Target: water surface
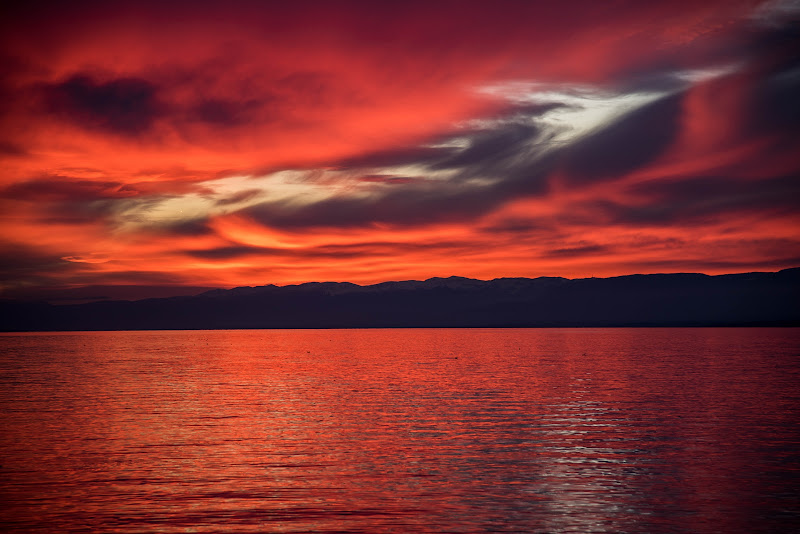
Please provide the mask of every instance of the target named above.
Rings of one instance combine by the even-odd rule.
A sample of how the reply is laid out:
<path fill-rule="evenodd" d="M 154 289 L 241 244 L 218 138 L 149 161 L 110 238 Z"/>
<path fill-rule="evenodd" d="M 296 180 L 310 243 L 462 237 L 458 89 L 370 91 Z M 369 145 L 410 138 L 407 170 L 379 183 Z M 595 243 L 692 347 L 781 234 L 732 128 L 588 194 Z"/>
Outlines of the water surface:
<path fill-rule="evenodd" d="M 800 525 L 800 415 L 800 329 L 703 329 L 489 329 L 172 331 L 0 334 L 0 521 L 7 532 L 566 532 L 735 533 L 795 531 Z"/>

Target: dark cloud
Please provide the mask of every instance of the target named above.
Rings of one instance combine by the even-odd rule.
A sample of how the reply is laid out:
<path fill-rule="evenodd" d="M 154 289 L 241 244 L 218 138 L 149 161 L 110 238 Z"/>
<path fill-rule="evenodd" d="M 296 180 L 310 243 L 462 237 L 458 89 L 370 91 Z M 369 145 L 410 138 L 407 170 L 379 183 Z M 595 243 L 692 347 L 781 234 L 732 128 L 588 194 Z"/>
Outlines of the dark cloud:
<path fill-rule="evenodd" d="M 755 126 L 768 131 L 780 131 L 785 134 L 790 133 L 795 141 L 800 133 L 800 98 L 796 95 L 800 95 L 800 62 L 798 62 L 796 69 L 776 75 L 759 88 L 753 110 L 753 121 Z"/>
<path fill-rule="evenodd" d="M 530 165 L 528 180 L 517 180 L 486 185 L 474 184 L 461 185 L 455 179 L 448 182 L 433 184 L 426 182 L 419 184 L 409 184 L 364 198 L 346 198 L 336 197 L 301 206 L 290 205 L 283 202 L 266 202 L 245 209 L 241 212 L 267 226 L 289 228 L 318 227 L 352 227 L 378 223 L 406 225 L 415 225 L 433 222 L 470 220 L 487 212 L 519 192 L 540 192 L 546 185 L 546 162 L 541 162 L 543 169 L 535 169 L 536 165 Z"/>
<path fill-rule="evenodd" d="M 585 182 L 618 177 L 646 165 L 664 152 L 675 139 L 680 129 L 682 92 L 659 100 L 642 107 L 624 116 L 619 120 L 576 143 L 563 154 L 563 164 L 572 181 Z"/>
<path fill-rule="evenodd" d="M 640 199 L 638 203 L 624 204 L 605 200 L 593 202 L 589 210 L 603 215 L 608 220 L 619 223 L 670 225 L 676 224 L 687 225 L 701 224 L 707 220 L 724 216 L 728 218 L 738 213 L 762 213 L 771 215 L 790 215 L 800 210 L 800 182 L 795 175 L 765 179 L 739 179 L 723 177 L 684 178 L 654 181 L 633 186 L 628 190 Z"/>
<path fill-rule="evenodd" d="M 663 180 L 634 186 L 631 191 L 649 199 L 649 204 L 656 206 L 668 205 L 674 214 L 686 217 L 741 211 L 756 211 L 776 213 L 793 213 L 800 208 L 800 181 L 796 175 L 764 179 L 737 179 L 721 177 Z"/>
<path fill-rule="evenodd" d="M 235 127 L 254 122 L 257 116 L 257 112 L 262 108 L 265 102 L 255 100 L 235 101 L 216 98 L 208 98 L 200 101 L 191 108 L 187 116 L 188 121 L 205 123 L 217 127 Z"/>
<path fill-rule="evenodd" d="M 800 199 L 797 195 L 800 190 L 800 182 L 795 175 L 780 177 L 756 179 L 731 178 L 727 177 L 668 178 L 631 185 L 628 190 L 634 194 L 646 197 L 654 202 L 708 202 L 716 204 L 728 204 L 724 200 L 732 201 L 736 204 L 749 203 L 756 208 L 761 208 L 765 205 L 791 205 L 800 203 Z"/>
<path fill-rule="evenodd" d="M 44 87 L 47 110 L 85 128 L 98 129 L 112 133 L 127 136 L 139 136 L 151 129 L 154 123 L 163 113 L 163 108 L 158 98 L 158 89 L 152 82 L 141 78 L 129 77 L 100 81 L 87 74 L 77 74 L 64 81 Z"/>
<path fill-rule="evenodd" d="M 619 80 L 612 85 L 621 93 L 644 93 L 648 92 L 663 93 L 671 93 L 685 89 L 687 81 L 681 77 L 680 72 L 681 65 L 666 62 L 657 64 L 649 63 L 644 66 L 638 66 L 632 70 L 619 73 Z"/>
<path fill-rule="evenodd" d="M 22 201 L 36 204 L 38 212 L 36 218 L 39 223 L 47 224 L 72 225 L 90 224 L 105 221 L 118 210 L 120 203 L 124 204 L 134 198 L 140 198 L 142 194 L 134 185 L 111 181 L 94 181 L 56 175 L 45 175 L 38 178 L 10 185 L 0 190 L 0 198 L 16 201 Z"/>
<path fill-rule="evenodd" d="M 455 148 L 447 147 L 414 146 L 376 151 L 347 158 L 335 162 L 332 166 L 338 169 L 349 169 L 380 168 L 416 164 L 428 164 L 441 160 L 454 152 Z"/>
<path fill-rule="evenodd" d="M 410 253 L 415 253 L 433 250 L 440 252 L 450 252 L 456 254 L 461 251 L 472 249 L 474 245 L 467 241 L 441 239 L 437 240 L 414 242 L 403 242 L 373 241 L 355 244 L 339 244 L 323 245 L 296 252 L 298 254 L 311 257 L 320 257 L 340 259 L 346 258 L 371 257 L 394 257 L 399 254 Z"/>
<path fill-rule="evenodd" d="M 37 204 L 37 222 L 47 224 L 81 224 L 104 223 L 109 224 L 120 215 L 130 211 L 143 212 L 175 196 L 154 191 L 139 191 L 139 185 L 147 187 L 149 183 L 131 184 L 109 181 L 95 181 L 78 179 L 67 176 L 47 175 L 35 179 L 10 185 L 0 190 L 0 198 L 16 201 L 23 201 Z M 191 236 L 206 235 L 212 232 L 205 218 L 200 218 L 174 222 L 146 224 L 147 230 L 158 234 Z M 128 220 L 134 215 L 128 215 L 123 217 Z"/>
<path fill-rule="evenodd" d="M 469 136 L 469 145 L 464 149 L 445 159 L 431 165 L 432 170 L 451 169 L 469 169 L 469 174 L 473 175 L 493 170 L 498 165 L 527 152 L 527 145 L 539 135 L 539 128 L 531 124 L 511 122 L 494 129 L 474 133 Z"/>
<path fill-rule="evenodd" d="M 203 125 L 214 128 L 230 129 L 258 122 L 262 123 L 270 118 L 265 112 L 265 106 L 273 103 L 277 105 L 277 96 L 265 91 L 259 91 L 259 98 L 224 98 L 207 95 L 195 78 L 183 79 L 179 74 L 155 72 L 146 77 L 129 77 L 105 79 L 85 73 L 78 73 L 59 83 L 45 85 L 42 89 L 44 111 L 81 127 L 134 138 L 149 134 L 153 136 L 157 122 L 162 121 L 184 134 L 190 134 L 193 125 Z M 170 92 L 189 87 L 192 97 L 180 102 L 170 99 Z"/>
<path fill-rule="evenodd" d="M 45 204 L 40 210 L 40 214 L 37 218 L 37 222 L 44 224 L 69 225 L 81 225 L 108 224 L 116 211 L 118 201 L 112 200 L 99 200 L 84 202 L 57 202 Z"/>
<path fill-rule="evenodd" d="M 416 177 L 397 176 L 391 175 L 378 174 L 363 176 L 358 181 L 369 183 L 380 183 L 392 185 L 401 185 L 419 182 L 423 179 Z"/>
<path fill-rule="evenodd" d="M 73 263 L 67 261 L 51 251 L 44 251 L 32 246 L 15 243 L 5 242 L 0 244 L 0 280 L 11 282 L 15 285 L 21 287 L 34 283 L 49 282 L 51 276 L 80 268 Z"/>
<path fill-rule="evenodd" d="M 173 191 L 177 193 L 182 193 L 191 191 L 200 193 L 202 188 L 195 183 L 229 177 L 233 175 L 242 175 L 250 173 L 250 169 L 243 169 L 233 168 L 218 170 L 214 169 L 206 170 L 195 168 L 188 168 L 176 165 L 168 167 L 155 167 L 138 169 L 134 174 L 134 179 L 141 179 L 145 177 L 158 177 L 157 182 L 149 181 L 139 182 L 135 185 L 143 191 Z"/>
<path fill-rule="evenodd" d="M 335 244 L 298 248 L 283 248 L 261 247 L 242 245 L 232 245 L 207 249 L 198 249 L 184 250 L 183 254 L 195 258 L 213 261 L 223 261 L 232 259 L 256 256 L 267 258 L 276 258 L 309 261 L 322 258 L 329 259 L 341 259 L 383 257 L 390 257 L 405 253 L 412 253 L 429 250 L 456 252 L 470 249 L 474 246 L 469 242 L 440 240 L 435 242 L 403 243 L 380 241 L 376 241 L 354 244 Z"/>
<path fill-rule="evenodd" d="M 163 235 L 194 236 L 203 236 L 215 233 L 208 225 L 208 220 L 205 218 L 198 218 L 196 219 L 184 220 L 176 222 L 148 225 L 145 231 L 156 234 Z"/>
<path fill-rule="evenodd" d="M 236 204 L 242 202 L 243 202 L 254 198 L 264 193 L 262 189 L 248 189 L 236 193 L 216 201 L 216 205 L 221 206 Z"/>
<path fill-rule="evenodd" d="M 792 21 L 785 25 L 759 34 L 752 45 L 752 54 L 757 56 L 758 61 L 753 61 L 750 70 L 758 81 L 752 96 L 753 102 L 749 109 L 751 113 L 751 121 L 745 128 L 791 135 L 791 141 L 797 142 L 800 132 L 800 90 L 800 21 Z"/>
<path fill-rule="evenodd" d="M 184 254 L 194 258 L 213 261 L 221 261 L 252 256 L 288 258 L 305 260 L 318 259 L 323 257 L 341 259 L 375 255 L 377 251 L 360 245 L 328 246 L 314 247 L 299 249 L 279 249 L 267 247 L 258 247 L 242 245 L 233 245 L 208 249 L 196 249 L 184 251 Z"/>
<path fill-rule="evenodd" d="M 225 260 L 254 255 L 263 255 L 269 253 L 271 249 L 241 245 L 234 245 L 207 249 L 199 249 L 187 250 L 182 253 L 194 258 L 209 260 Z"/>
<path fill-rule="evenodd" d="M 543 103 L 521 103 L 513 105 L 505 114 L 513 118 L 517 118 L 528 119 L 532 117 L 540 117 L 553 110 L 567 109 L 575 107 L 564 103 L 554 102 L 545 102 Z"/>
<path fill-rule="evenodd" d="M 81 180 L 59 175 L 46 175 L 29 181 L 12 184 L 0 190 L 0 198 L 41 202 L 88 202 L 96 200 L 127 198 L 140 195 L 134 186 L 118 182 Z"/>
<path fill-rule="evenodd" d="M 553 249 L 548 251 L 544 256 L 551 257 L 557 257 L 561 258 L 566 257 L 579 257 L 597 254 L 606 254 L 613 251 L 607 246 L 596 244 L 585 244 L 579 246 L 559 248 Z"/>
<path fill-rule="evenodd" d="M 542 220 L 533 221 L 529 219 L 513 218 L 507 218 L 486 226 L 481 227 L 480 231 L 491 234 L 529 234 L 543 232 L 541 231 L 549 232 L 553 231 L 552 224 L 543 224 Z"/>
<path fill-rule="evenodd" d="M 286 228 L 321 227 L 352 227 L 377 222 L 411 223 L 407 218 L 422 207 L 414 207 L 414 202 L 396 202 L 388 201 L 384 198 L 376 199 L 330 198 L 312 204 L 301 206 L 288 205 L 283 202 L 265 202 L 245 209 L 240 212 L 266 226 Z"/>

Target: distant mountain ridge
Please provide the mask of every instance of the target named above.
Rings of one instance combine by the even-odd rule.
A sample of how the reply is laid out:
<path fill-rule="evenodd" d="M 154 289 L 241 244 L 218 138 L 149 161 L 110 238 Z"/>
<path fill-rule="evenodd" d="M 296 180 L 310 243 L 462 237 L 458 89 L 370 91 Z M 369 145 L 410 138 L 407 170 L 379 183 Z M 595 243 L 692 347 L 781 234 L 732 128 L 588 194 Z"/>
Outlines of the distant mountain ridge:
<path fill-rule="evenodd" d="M 460 327 L 701 326 L 800 326 L 800 267 L 774 272 L 759 272 L 711 276 L 695 273 L 631 275 L 606 278 L 569 279 L 556 277 L 524 278 L 501 278 L 485 281 L 459 277 L 382 283 L 364 286 L 346 282 L 316 282 L 287 286 L 272 285 L 211 290 L 198 295 L 130 301 L 108 301 L 56 306 L 41 302 L 0 301 L 1 331 L 289 328 Z"/>

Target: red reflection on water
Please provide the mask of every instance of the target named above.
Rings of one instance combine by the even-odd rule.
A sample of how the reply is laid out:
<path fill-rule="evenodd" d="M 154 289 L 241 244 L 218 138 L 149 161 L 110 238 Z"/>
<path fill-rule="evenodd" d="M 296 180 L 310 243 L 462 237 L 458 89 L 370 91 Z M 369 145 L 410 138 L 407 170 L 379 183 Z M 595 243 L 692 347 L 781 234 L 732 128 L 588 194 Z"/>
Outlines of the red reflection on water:
<path fill-rule="evenodd" d="M 798 331 L 791 329 L 562 329 L 558 330 L 387 330 L 148 332 L 0 336 L 12 357 L 2 360 L 5 425 L 2 495 L 8 504 L 2 517 L 21 531 L 43 532 L 80 526 L 124 532 L 245 531 L 409 531 L 752 532 L 786 526 L 792 485 L 797 479 L 796 395 Z"/>

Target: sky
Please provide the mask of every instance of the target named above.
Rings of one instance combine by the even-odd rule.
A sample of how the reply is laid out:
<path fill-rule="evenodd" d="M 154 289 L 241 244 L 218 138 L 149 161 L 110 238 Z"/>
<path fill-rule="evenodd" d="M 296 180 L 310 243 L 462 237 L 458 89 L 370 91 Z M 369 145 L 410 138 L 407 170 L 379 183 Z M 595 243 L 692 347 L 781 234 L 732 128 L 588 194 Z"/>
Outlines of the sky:
<path fill-rule="evenodd" d="M 138 298 L 196 293 L 202 288 L 331 281 L 360 283 L 456 276 L 479 278 L 558 276 L 573 278 L 641 273 L 777 271 L 800 263 L 800 1 L 507 1 L 301 2 L 18 2 L 0 14 L 0 298 L 45 298 L 54 302 L 88 298 Z"/>

